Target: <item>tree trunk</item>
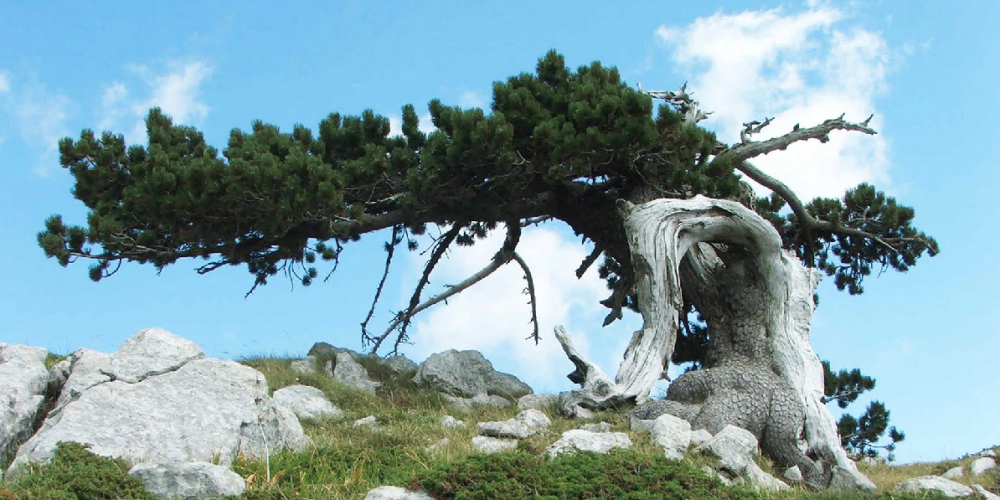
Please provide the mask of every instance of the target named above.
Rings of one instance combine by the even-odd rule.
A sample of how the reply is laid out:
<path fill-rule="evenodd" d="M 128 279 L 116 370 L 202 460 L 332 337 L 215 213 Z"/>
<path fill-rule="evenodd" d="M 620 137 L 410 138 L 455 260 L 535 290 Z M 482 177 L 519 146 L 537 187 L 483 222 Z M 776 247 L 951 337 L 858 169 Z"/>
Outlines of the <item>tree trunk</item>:
<path fill-rule="evenodd" d="M 860 474 L 841 446 L 833 418 L 823 403 L 823 369 L 809 342 L 809 329 L 814 306 L 813 292 L 821 277 L 817 271 L 805 268 L 793 254 L 782 249 L 779 235 L 767 221 L 737 202 L 697 197 L 688 200 L 662 199 L 638 205 L 619 203 L 629 243 L 643 327 L 632 336 L 614 383 L 576 352 L 568 336 L 563 333 L 557 337 L 578 368 L 572 379 L 584 387 L 563 397 L 560 406 L 569 413 L 578 406 L 598 410 L 633 400 L 641 405 L 633 413 L 640 418 L 651 418 L 667 412 L 689 420 L 694 428 L 703 428 L 714 434 L 730 423 L 755 433 L 764 452 L 781 465 L 798 465 L 810 485 L 825 489 L 834 473 L 842 480 L 846 473 L 855 489 L 874 489 L 874 485 Z M 663 376 L 674 348 L 684 298 L 694 304 L 708 325 L 710 341 L 702 369 L 686 373 L 669 386 L 667 400 L 644 404 L 654 383 Z"/>

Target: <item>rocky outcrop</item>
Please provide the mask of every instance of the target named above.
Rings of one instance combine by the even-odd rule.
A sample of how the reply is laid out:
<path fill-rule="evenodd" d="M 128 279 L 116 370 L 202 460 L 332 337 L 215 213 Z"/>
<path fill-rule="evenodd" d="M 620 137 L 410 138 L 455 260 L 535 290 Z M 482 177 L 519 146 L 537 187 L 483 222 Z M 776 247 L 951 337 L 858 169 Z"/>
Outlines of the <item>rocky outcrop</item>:
<path fill-rule="evenodd" d="M 145 489 L 162 500 L 197 500 L 227 496 L 237 496 L 243 493 L 246 485 L 242 477 L 225 467 L 203 462 L 189 462 L 185 463 L 164 463 L 154 464 L 148 463 L 136 465 L 127 474 L 144 482 Z"/>
<path fill-rule="evenodd" d="M 134 463 L 207 462 L 217 459 L 224 465 L 237 455 L 262 456 L 285 447 L 301 448 L 308 442 L 299 423 L 291 410 L 272 402 L 264 376 L 252 368 L 232 361 L 205 359 L 197 346 L 160 329 L 149 329 L 140 332 L 125 342 L 120 350 L 109 356 L 82 350 L 71 356 L 71 371 L 55 406 L 36 433 L 20 447 L 7 473 L 11 476 L 27 463 L 49 461 L 59 441 L 70 441 L 91 445 L 91 451 L 98 455 L 124 458 Z"/>
<path fill-rule="evenodd" d="M 476 406 L 506 407 L 512 404 L 509 400 L 497 395 L 492 395 L 480 394 L 471 398 L 466 398 L 453 396 L 446 394 L 442 394 L 443 398 L 448 402 L 451 407 L 462 410 L 470 410 Z"/>
<path fill-rule="evenodd" d="M 413 379 L 415 383 L 428 385 L 441 392 L 455 396 L 469 398 L 484 394 L 501 396 L 507 398 L 517 398 L 533 392 L 531 388 L 512 375 L 496 371 L 488 360 L 478 351 L 458 351 L 454 349 L 431 355 L 422 363 Z"/>
<path fill-rule="evenodd" d="M 560 439 L 545 449 L 546 453 L 551 457 L 583 451 L 594 452 L 604 454 L 615 448 L 630 449 L 633 444 L 627 434 L 619 432 L 603 432 L 597 433 L 579 429 L 573 429 L 563 433 Z"/>
<path fill-rule="evenodd" d="M 309 418 L 316 418 L 341 415 L 342 411 L 335 406 L 327 399 L 322 390 L 315 387 L 302 385 L 293 385 L 278 390 L 273 393 L 272 398 L 275 402 L 289 409 L 300 419 Z"/>
<path fill-rule="evenodd" d="M 49 373 L 44 364 L 47 354 L 45 349 L 16 345 L 0 344 L 0 411 L 0 463 L 5 462 L 11 457 L 19 444 L 31 436 L 36 419 L 44 401 L 49 382 Z"/>
<path fill-rule="evenodd" d="M 924 476 L 904 481 L 896 485 L 892 490 L 896 492 L 908 492 L 937 491 L 950 498 L 966 497 L 974 494 L 974 490 L 969 487 L 957 482 L 937 476 Z"/>
<path fill-rule="evenodd" d="M 972 475 L 981 475 L 997 466 L 996 461 L 991 457 L 984 456 L 973 461 L 970 465 L 970 471 Z"/>
<path fill-rule="evenodd" d="M 362 366 L 349 354 L 345 352 L 337 352 L 335 360 L 335 365 L 333 371 L 333 379 L 353 389 L 371 394 L 375 394 L 376 390 L 381 384 L 371 380 L 366 369 Z"/>
<path fill-rule="evenodd" d="M 518 399 L 517 404 L 519 410 L 532 409 L 545 410 L 554 407 L 558 404 L 558 396 L 547 394 L 528 394 Z"/>

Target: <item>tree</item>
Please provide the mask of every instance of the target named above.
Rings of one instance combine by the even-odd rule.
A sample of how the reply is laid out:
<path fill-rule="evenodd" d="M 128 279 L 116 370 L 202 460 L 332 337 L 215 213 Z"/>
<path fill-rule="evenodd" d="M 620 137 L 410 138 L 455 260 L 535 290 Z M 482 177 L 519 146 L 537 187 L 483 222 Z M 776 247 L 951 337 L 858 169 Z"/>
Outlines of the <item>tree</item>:
<path fill-rule="evenodd" d="M 886 450 L 888 461 L 893 461 L 896 444 L 905 439 L 905 434 L 894 427 L 888 427 L 890 413 L 881 401 L 872 401 L 859 419 L 849 414 L 845 414 L 836 422 L 842 445 L 856 458 L 868 457 L 873 458 L 878 456 L 878 449 Z M 843 370 L 835 373 L 831 370 L 829 361 L 823 361 L 825 388 L 824 402 L 836 402 L 840 408 L 845 408 L 864 392 L 874 389 L 876 380 L 862 374 L 859 369 Z M 889 443 L 882 445 L 876 444 L 887 431 L 889 432 Z"/>
<path fill-rule="evenodd" d="M 643 329 L 635 333 L 614 381 L 579 354 L 564 331 L 555 334 L 577 368 L 569 377 L 584 387 L 565 396 L 560 405 L 567 414 L 644 402 L 673 354 L 681 314 L 694 309 L 705 320 L 709 342 L 701 368 L 674 380 L 667 396 L 679 406 L 670 409 L 714 433 L 729 422 L 741 425 L 760 437 L 764 450 L 779 462 L 799 465 L 812 485 L 824 487 L 837 467 L 857 474 L 839 443 L 833 418 L 822 404 L 823 370 L 807 339 L 814 291 L 821 272 L 834 276 L 838 287 L 856 294 L 874 266 L 905 271 L 923 255 L 937 253 L 936 242 L 911 225 L 915 212 L 863 183 L 839 200 L 821 198 L 805 204 L 787 186 L 753 166 L 749 160 L 811 138 L 826 142 L 836 130 L 874 134 L 867 121 L 852 123 L 841 116 L 767 140 L 752 140 L 771 120 L 747 123 L 739 143 L 727 146 L 696 123 L 706 116 L 687 92 L 644 92 L 625 85 L 616 69 L 596 63 L 570 71 L 560 55 L 551 51 L 539 61 L 535 74 L 524 73 L 494 84 L 491 112 L 446 106 L 436 99 L 428 104 L 436 132 L 422 134 L 413 106 L 403 107 L 402 136 L 389 136 L 389 120 L 368 111 L 359 116 L 328 115 L 314 132 L 300 124 L 289 133 L 256 121 L 249 132 L 234 130 L 221 154 L 194 128 L 175 125 L 156 108 L 147 116 L 148 145 L 126 147 L 123 136 L 84 130 L 78 140 L 62 139 L 59 145 L 61 162 L 77 180 L 73 194 L 89 208 L 87 227 L 67 226 L 58 215 L 48 218 L 38 243 L 63 266 L 80 259 L 91 260 L 90 277 L 97 280 L 113 275 L 124 260 L 150 264 L 159 269 L 185 258 L 208 259 L 197 271 L 203 274 L 228 265 L 246 265 L 258 287 L 280 272 L 308 284 L 318 277 L 317 259 L 335 262 L 348 243 L 368 233 L 390 229 L 386 273 L 395 247 L 435 225 L 441 228 L 409 304 L 383 333 L 368 331 L 366 318 L 360 335 L 374 353 L 391 337 L 396 347 L 407 338 L 407 325 L 415 313 L 464 289 L 511 261 L 523 267 L 532 293 L 529 268 L 516 252 L 522 227 L 550 219 L 563 221 L 594 248 L 576 272 L 580 276 L 603 255 L 599 270 L 609 287 L 607 325 L 629 307 L 642 313 Z M 420 302 L 428 278 L 449 246 L 471 244 L 503 225 L 507 240 L 483 270 L 440 295 Z M 743 178 L 749 178 L 774 191 L 769 199 L 757 199 Z M 801 436 L 810 444 L 806 454 L 795 446 Z"/>

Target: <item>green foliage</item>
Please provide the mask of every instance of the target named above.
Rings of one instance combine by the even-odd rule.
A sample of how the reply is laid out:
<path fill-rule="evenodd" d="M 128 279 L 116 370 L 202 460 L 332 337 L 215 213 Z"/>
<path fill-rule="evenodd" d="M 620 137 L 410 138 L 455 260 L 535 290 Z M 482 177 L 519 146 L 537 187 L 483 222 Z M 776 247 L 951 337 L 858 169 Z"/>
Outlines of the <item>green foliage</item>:
<path fill-rule="evenodd" d="M 66 359 L 66 356 L 59 355 L 48 352 L 44 361 L 46 369 L 50 369 L 57 364 L 62 361 Z"/>
<path fill-rule="evenodd" d="M 4 495 L 20 500 L 155 500 L 154 496 L 145 490 L 141 481 L 127 476 L 129 466 L 124 460 L 102 457 L 91 453 L 86 445 L 68 442 L 58 443 L 52 462 L 45 465 L 32 465 L 30 471 L 0 488 L 0 498 L 6 499 Z"/>
<path fill-rule="evenodd" d="M 846 413 L 838 422 L 838 431 L 841 437 L 842 444 L 848 452 L 858 457 L 877 457 L 880 449 L 886 450 L 888 461 L 894 461 L 894 451 L 897 444 L 905 439 L 905 434 L 894 427 L 888 427 L 890 413 L 880 401 L 872 401 L 864 413 L 858 419 Z M 889 442 L 885 444 L 876 444 L 888 430 Z"/>
<path fill-rule="evenodd" d="M 754 498 L 758 496 L 749 492 L 728 488 L 687 462 L 669 460 L 662 457 L 645 455 L 630 451 L 618 451 L 604 455 L 584 452 L 552 459 L 521 453 L 501 453 L 490 455 L 473 455 L 459 461 L 439 465 L 413 479 L 412 486 L 422 488 L 435 498 L 462 500 L 500 500 L 585 498 L 592 499 L 698 499 Z"/>
<path fill-rule="evenodd" d="M 865 376 L 856 368 L 852 370 L 841 370 L 835 374 L 831 369 L 829 361 L 822 361 L 824 372 L 824 391 L 827 402 L 836 400 L 840 408 L 845 408 L 863 393 L 875 387 L 875 379 Z"/>

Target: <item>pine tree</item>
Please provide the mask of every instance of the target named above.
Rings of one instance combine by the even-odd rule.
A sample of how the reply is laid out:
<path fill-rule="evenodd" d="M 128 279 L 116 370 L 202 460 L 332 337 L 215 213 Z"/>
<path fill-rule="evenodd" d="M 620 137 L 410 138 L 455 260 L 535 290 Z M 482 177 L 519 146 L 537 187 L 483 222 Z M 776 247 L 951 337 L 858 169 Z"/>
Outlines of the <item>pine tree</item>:
<path fill-rule="evenodd" d="M 890 413 L 881 401 L 872 401 L 862 415 L 857 418 L 849 414 L 843 414 L 836 424 L 842 443 L 846 450 L 857 458 L 878 456 L 880 450 L 885 450 L 887 460 L 891 462 L 895 457 L 894 453 L 897 444 L 905 439 L 905 434 L 894 426 L 889 428 Z M 863 375 L 859 369 L 841 370 L 836 373 L 832 372 L 829 361 L 823 361 L 825 376 L 825 395 L 824 402 L 836 402 L 840 408 L 845 408 L 863 393 L 874 389 L 876 380 Z M 877 444 L 885 434 L 888 430 L 889 443 Z"/>

